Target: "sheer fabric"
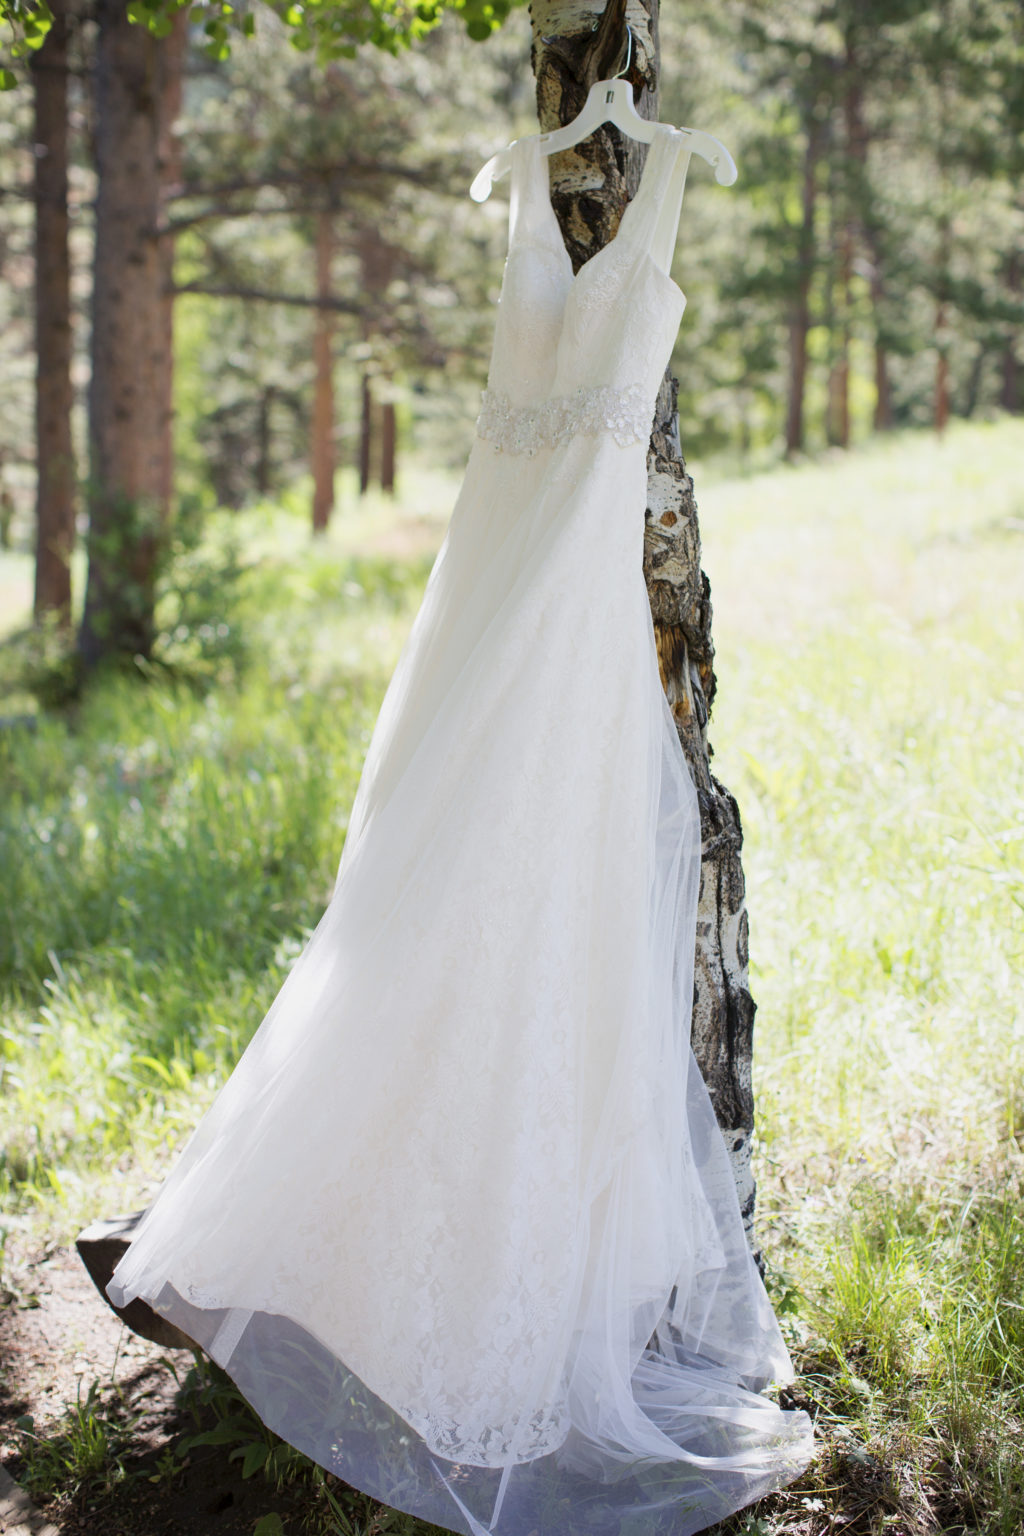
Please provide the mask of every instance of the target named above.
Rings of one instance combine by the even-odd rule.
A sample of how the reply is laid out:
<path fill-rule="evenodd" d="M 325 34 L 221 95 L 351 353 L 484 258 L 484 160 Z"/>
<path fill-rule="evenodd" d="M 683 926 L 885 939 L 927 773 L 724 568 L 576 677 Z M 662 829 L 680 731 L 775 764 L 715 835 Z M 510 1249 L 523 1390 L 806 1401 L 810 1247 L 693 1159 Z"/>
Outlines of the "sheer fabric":
<path fill-rule="evenodd" d="M 119 1305 L 141 1294 L 222 1363 L 270 1427 L 334 1472 L 387 1503 L 470 1536 L 644 1530 L 687 1536 L 795 1476 L 812 1451 L 807 1416 L 781 1411 L 758 1389 L 792 1375 L 784 1344 L 746 1244 L 726 1150 L 688 1042 L 701 839 L 696 798 L 661 686 L 641 565 L 647 446 L 656 394 L 686 301 L 664 269 L 686 173 L 685 135 L 661 128 L 616 240 L 573 277 L 548 197 L 546 164 L 535 141 L 514 150 L 510 247 L 480 428 L 448 534 L 373 734 L 330 907 L 257 1033 L 146 1215 L 108 1290 Z"/>

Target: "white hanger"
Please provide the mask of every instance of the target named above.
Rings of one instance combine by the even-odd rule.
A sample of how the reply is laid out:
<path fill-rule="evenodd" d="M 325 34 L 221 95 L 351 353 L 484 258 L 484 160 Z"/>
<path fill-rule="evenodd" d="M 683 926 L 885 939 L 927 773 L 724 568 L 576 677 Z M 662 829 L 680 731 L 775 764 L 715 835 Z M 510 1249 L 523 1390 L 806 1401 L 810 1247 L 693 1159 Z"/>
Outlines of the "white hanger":
<path fill-rule="evenodd" d="M 629 45 L 626 64 L 620 74 L 592 85 L 583 109 L 571 123 L 549 133 L 532 136 L 539 140 L 544 154 L 549 155 L 576 145 L 608 121 L 633 139 L 650 144 L 660 124 L 642 118 L 635 109 L 632 85 L 623 77 L 628 70 L 632 52 L 632 32 L 628 27 Z M 683 128 L 678 131 L 689 135 L 688 151 L 702 158 L 714 169 L 716 182 L 725 186 L 733 184 L 739 175 L 735 162 L 726 147 L 715 137 L 700 130 Z M 470 195 L 477 203 L 486 200 L 495 182 L 510 171 L 513 146 L 509 145 L 491 158 L 479 171 L 470 188 Z"/>

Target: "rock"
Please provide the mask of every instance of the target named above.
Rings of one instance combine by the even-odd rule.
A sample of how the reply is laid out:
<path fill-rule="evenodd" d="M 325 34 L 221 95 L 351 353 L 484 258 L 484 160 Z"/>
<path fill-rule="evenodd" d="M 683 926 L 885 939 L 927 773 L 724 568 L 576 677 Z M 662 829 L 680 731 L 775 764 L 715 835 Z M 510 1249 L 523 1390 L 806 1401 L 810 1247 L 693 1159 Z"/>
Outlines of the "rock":
<path fill-rule="evenodd" d="M 7 1536 L 60 1536 L 59 1531 L 33 1505 L 27 1494 L 16 1484 L 4 1468 L 0 1466 L 0 1532 Z"/>
<path fill-rule="evenodd" d="M 124 1307 L 115 1307 L 106 1293 L 106 1287 L 116 1266 L 126 1251 L 144 1212 L 137 1212 L 94 1223 L 80 1233 L 76 1241 L 76 1249 L 88 1273 L 105 1301 L 131 1331 L 165 1348 L 196 1349 L 195 1342 L 163 1318 L 144 1300 L 137 1298 Z"/>

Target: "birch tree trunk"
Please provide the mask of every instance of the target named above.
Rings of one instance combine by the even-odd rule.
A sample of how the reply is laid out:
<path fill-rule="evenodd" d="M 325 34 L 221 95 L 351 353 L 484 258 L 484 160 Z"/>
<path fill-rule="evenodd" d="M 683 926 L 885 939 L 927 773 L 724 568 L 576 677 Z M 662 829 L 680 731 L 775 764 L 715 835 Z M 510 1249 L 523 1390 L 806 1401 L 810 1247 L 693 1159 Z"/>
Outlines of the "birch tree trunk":
<path fill-rule="evenodd" d="M 674 378 L 667 374 L 660 392 L 648 460 L 648 497 L 644 562 L 663 683 L 699 795 L 702 829 L 702 871 L 698 921 L 692 1043 L 729 1150 L 748 1234 L 752 1235 L 754 1188 L 750 1157 L 753 1122 L 751 1060 L 754 1007 L 747 980 L 747 921 L 741 851 L 742 837 L 737 802 L 710 772 L 707 725 L 715 688 L 709 583 L 703 573 L 696 503 L 680 446 Z M 635 39 L 629 78 L 637 88 L 636 107 L 645 118 L 657 117 L 658 51 L 658 0 L 609 0 L 595 28 L 592 7 L 583 0 L 532 0 L 533 55 L 540 125 L 546 131 L 571 120 L 582 107 L 591 84 L 623 67 L 626 19 Z M 609 127 L 551 160 L 552 199 L 575 270 L 614 237 L 625 206 L 638 185 L 646 148 Z"/>
<path fill-rule="evenodd" d="M 36 381 L 36 436 L 37 470 L 34 616 L 37 622 L 52 613 L 64 627 L 71 621 L 71 557 L 75 540 L 75 474 L 71 422 L 73 398 L 68 191 L 68 20 L 66 0 L 52 0 L 53 24 L 40 51 L 31 59 L 34 103 L 35 301 L 37 362 Z"/>

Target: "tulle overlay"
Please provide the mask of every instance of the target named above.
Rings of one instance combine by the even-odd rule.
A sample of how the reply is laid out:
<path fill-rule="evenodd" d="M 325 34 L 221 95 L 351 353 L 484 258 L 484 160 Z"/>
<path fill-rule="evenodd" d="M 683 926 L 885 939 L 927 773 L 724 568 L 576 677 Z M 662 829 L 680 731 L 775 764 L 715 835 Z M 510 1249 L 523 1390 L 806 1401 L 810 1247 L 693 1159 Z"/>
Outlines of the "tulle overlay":
<path fill-rule="evenodd" d="M 688 1042 L 701 837 L 695 796 L 661 687 L 641 566 L 646 474 L 644 441 L 625 440 L 613 392 L 645 390 L 650 415 L 684 302 L 658 258 L 682 195 L 685 139 L 662 131 L 616 242 L 573 280 L 547 198 L 544 163 L 529 145 L 515 154 L 511 241 L 489 385 L 516 412 L 589 391 L 574 432 L 559 404 L 557 434 L 519 444 L 493 427 L 476 442 L 450 528 L 371 742 L 332 902 L 266 1018 L 150 1209 L 108 1289 L 117 1304 L 141 1294 L 223 1364 L 270 1427 L 332 1471 L 391 1505 L 471 1536 L 664 1530 L 678 1536 L 703 1528 L 798 1474 L 812 1451 L 807 1416 L 781 1411 L 758 1389 L 791 1376 L 787 1353 L 745 1240 L 727 1154 Z M 594 415 L 593 390 L 604 391 L 611 422 Z"/>

